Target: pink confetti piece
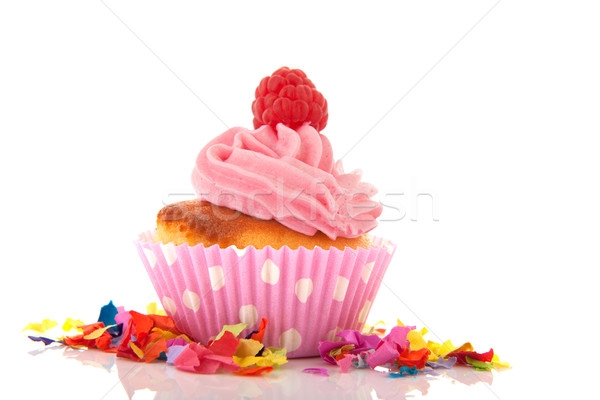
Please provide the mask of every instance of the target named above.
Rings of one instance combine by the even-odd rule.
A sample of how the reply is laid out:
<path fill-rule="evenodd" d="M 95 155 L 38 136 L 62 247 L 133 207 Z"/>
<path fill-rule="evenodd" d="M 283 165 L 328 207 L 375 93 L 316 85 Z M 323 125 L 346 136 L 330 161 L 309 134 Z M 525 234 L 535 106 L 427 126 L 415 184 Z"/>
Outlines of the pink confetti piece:
<path fill-rule="evenodd" d="M 329 376 L 327 369 L 323 368 L 306 368 L 301 371 L 301 372 L 319 375 L 325 376 Z"/>

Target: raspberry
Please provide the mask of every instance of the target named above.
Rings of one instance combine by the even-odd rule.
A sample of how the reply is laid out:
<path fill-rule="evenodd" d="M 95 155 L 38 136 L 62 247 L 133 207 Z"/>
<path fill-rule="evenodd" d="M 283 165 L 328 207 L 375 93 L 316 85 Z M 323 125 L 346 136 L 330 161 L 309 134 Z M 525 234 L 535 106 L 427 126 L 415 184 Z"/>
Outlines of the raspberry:
<path fill-rule="evenodd" d="M 328 117 L 327 101 L 310 80 L 302 70 L 282 67 L 269 76 L 262 79 L 255 92 L 255 99 L 252 104 L 252 109 L 254 117 L 253 123 L 255 129 L 263 125 L 269 125 L 274 127 L 280 122 L 295 130 L 307 121 L 318 131 L 324 129 L 327 123 Z"/>

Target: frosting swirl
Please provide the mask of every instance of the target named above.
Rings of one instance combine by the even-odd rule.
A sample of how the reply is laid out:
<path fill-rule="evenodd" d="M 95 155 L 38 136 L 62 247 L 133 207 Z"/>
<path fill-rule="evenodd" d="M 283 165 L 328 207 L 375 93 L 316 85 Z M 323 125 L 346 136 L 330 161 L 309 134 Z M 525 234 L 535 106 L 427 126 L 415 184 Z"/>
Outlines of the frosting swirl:
<path fill-rule="evenodd" d="M 239 127 L 231 128 L 207 144 L 199 153 L 192 175 L 192 182 L 198 196 L 216 205 L 227 207 L 261 219 L 274 219 L 290 229 L 308 235 L 313 235 L 319 230 L 334 240 L 339 236 L 350 238 L 359 236 L 377 226 L 376 218 L 382 213 L 382 205 L 370 199 L 377 191 L 373 185 L 361 181 L 361 170 L 344 173 L 341 160 L 334 163 L 332 149 L 328 139 L 306 123 L 295 131 L 280 123 L 274 129 L 266 124 L 253 131 Z"/>

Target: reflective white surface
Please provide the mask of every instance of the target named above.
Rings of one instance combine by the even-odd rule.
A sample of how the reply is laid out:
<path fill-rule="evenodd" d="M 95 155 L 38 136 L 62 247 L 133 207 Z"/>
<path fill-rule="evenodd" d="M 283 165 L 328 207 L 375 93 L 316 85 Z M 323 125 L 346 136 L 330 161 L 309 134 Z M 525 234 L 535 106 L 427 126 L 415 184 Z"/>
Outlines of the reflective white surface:
<path fill-rule="evenodd" d="M 66 398 L 83 394 L 87 396 L 93 394 L 93 398 L 136 399 L 144 398 L 165 399 L 281 399 L 304 398 L 312 400 L 321 399 L 399 399 L 429 396 L 472 398 L 491 398 L 495 380 L 502 380 L 504 375 L 511 372 L 494 372 L 476 371 L 470 368 L 459 367 L 448 370 L 439 370 L 439 376 L 421 375 L 412 377 L 392 378 L 385 373 L 368 370 L 351 369 L 348 373 L 341 373 L 338 368 L 325 363 L 319 358 L 292 359 L 289 363 L 267 375 L 255 377 L 237 376 L 229 373 L 202 375 L 184 372 L 162 362 L 138 363 L 95 350 L 80 350 L 63 347 L 47 347 L 35 342 L 22 357 L 31 370 L 42 372 L 48 386 L 33 385 L 25 388 L 24 394 L 30 397 L 35 393 L 57 394 L 62 392 Z M 316 375 L 300 372 L 305 368 L 327 368 L 329 376 Z M 85 386 L 85 392 L 79 392 Z"/>

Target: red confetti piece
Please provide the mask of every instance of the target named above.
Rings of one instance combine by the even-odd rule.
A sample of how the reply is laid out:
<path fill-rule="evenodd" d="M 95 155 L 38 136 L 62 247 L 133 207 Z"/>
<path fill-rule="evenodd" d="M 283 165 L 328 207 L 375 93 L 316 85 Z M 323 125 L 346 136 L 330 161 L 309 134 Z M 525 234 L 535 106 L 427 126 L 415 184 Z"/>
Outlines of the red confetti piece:
<path fill-rule="evenodd" d="M 174 361 L 174 365 L 181 370 L 203 374 L 211 374 L 216 373 L 219 369 L 223 369 L 231 371 L 237 371 L 241 368 L 232 360 L 234 359 L 230 356 L 215 355 L 211 350 L 196 343 L 191 343 L 184 348 L 180 354 Z"/>
<path fill-rule="evenodd" d="M 225 331 L 221 338 L 212 342 L 208 348 L 213 354 L 229 357 L 231 357 L 235 354 L 239 341 L 231 332 Z"/>
<path fill-rule="evenodd" d="M 162 332 L 158 331 L 151 332 L 153 328 L 158 328 L 163 331 L 179 335 L 180 333 L 175 327 L 173 320 L 169 316 L 153 315 L 146 315 L 133 311 L 129 311 L 131 317 L 123 334 L 123 338 L 118 348 L 117 353 L 117 357 L 127 358 L 136 361 L 142 361 L 149 362 L 159 357 L 161 353 L 167 351 L 166 341 Z M 132 349 L 131 343 L 135 347 Z M 133 342 L 132 337 L 136 339 Z"/>
<path fill-rule="evenodd" d="M 418 350 L 412 351 L 408 347 L 403 349 L 403 350 L 397 358 L 396 360 L 399 366 L 415 367 L 418 369 L 423 369 L 427 362 L 431 352 L 428 348 L 423 348 Z"/>
<path fill-rule="evenodd" d="M 250 376 L 254 376 L 264 374 L 262 373 L 267 373 L 271 372 L 274 368 L 271 366 L 266 366 L 262 367 L 254 367 L 241 370 L 237 371 L 233 371 L 234 374 Z"/>
<path fill-rule="evenodd" d="M 97 348 L 102 350 L 107 348 L 111 345 L 112 339 L 111 335 L 105 331 L 97 338 L 93 339 L 85 339 L 85 336 L 91 335 L 92 333 L 105 327 L 103 322 L 97 322 L 93 324 L 85 325 L 80 327 L 82 330 L 82 334 L 66 337 L 63 338 L 63 342 L 67 345 L 72 346 L 84 346 L 90 348 Z"/>
<path fill-rule="evenodd" d="M 456 351 L 449 354 L 444 358 L 455 357 L 457 358 L 457 363 L 464 365 L 473 365 L 467 361 L 466 357 L 472 358 L 471 359 L 483 362 L 491 362 L 494 355 L 493 349 L 491 349 L 485 353 L 479 353 L 472 351 Z"/>
<path fill-rule="evenodd" d="M 262 343 L 268 320 L 266 318 L 262 318 L 261 322 L 259 326 L 258 331 L 257 333 L 253 333 L 250 338 L 254 340 L 256 340 Z"/>

